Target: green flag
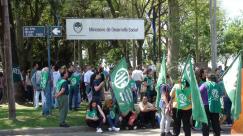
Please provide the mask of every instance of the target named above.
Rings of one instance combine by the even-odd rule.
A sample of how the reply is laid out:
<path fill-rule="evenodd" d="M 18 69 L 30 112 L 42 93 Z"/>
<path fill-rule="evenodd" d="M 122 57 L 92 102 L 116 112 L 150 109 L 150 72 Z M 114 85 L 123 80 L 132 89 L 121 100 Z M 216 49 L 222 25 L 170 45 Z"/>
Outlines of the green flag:
<path fill-rule="evenodd" d="M 163 56 L 161 64 L 160 71 L 157 82 L 156 87 L 157 88 L 155 88 L 157 92 L 156 102 L 156 106 L 158 109 L 160 101 L 161 97 L 160 85 L 163 84 L 167 83 L 166 82 L 166 66 L 165 53 L 163 53 Z"/>
<path fill-rule="evenodd" d="M 41 78 L 40 85 L 41 89 L 45 89 L 47 85 L 48 77 L 48 71 L 45 71 L 45 70 L 41 72 Z"/>
<path fill-rule="evenodd" d="M 241 76 L 242 60 L 241 56 L 242 58 L 241 51 L 239 54 L 224 74 L 223 77 L 223 81 L 225 89 L 232 103 L 231 113 L 235 121 L 236 120 L 238 119 L 241 112 L 241 82 L 242 78 Z"/>
<path fill-rule="evenodd" d="M 130 112 L 129 111 L 133 110 L 134 106 L 133 100 L 133 96 L 131 90 L 132 89 L 128 86 L 129 82 L 129 76 L 127 68 L 128 66 L 124 57 L 123 59 L 121 59 L 119 63 L 114 69 L 111 74 L 112 88 L 117 102 L 119 107 L 120 112 L 124 115 L 126 115 Z"/>
<path fill-rule="evenodd" d="M 187 60 L 186 64 L 183 71 L 182 79 L 186 79 L 189 82 L 191 91 L 192 107 L 192 116 L 194 120 L 201 122 L 208 123 L 206 114 L 202 100 L 201 96 L 197 83 L 195 75 L 192 64 L 191 59 L 191 57 L 190 56 Z"/>

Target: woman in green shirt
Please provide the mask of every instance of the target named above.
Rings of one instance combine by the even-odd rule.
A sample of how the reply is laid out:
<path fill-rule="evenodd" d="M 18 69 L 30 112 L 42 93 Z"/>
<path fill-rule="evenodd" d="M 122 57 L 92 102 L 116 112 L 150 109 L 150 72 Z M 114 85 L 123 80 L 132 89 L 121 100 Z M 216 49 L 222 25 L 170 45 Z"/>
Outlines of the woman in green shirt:
<path fill-rule="evenodd" d="M 184 79 L 182 79 L 181 83 L 177 86 L 172 88 L 171 95 L 172 99 L 171 100 L 175 99 L 177 103 L 177 112 L 173 114 L 177 114 L 175 115 L 173 115 L 176 119 L 173 130 L 174 130 L 174 134 L 175 136 L 179 136 L 180 132 L 181 124 L 181 120 L 183 124 L 183 128 L 185 135 L 186 136 L 191 136 L 191 129 L 190 120 L 192 112 L 191 94 L 191 92 L 190 85 L 188 81 Z"/>
<path fill-rule="evenodd" d="M 102 126 L 106 121 L 105 115 L 101 108 L 97 103 L 95 100 L 92 100 L 86 113 L 86 122 L 89 127 L 91 127 L 96 128 L 96 132 L 98 133 L 102 133 L 103 132 L 101 126 L 102 128 Z"/>

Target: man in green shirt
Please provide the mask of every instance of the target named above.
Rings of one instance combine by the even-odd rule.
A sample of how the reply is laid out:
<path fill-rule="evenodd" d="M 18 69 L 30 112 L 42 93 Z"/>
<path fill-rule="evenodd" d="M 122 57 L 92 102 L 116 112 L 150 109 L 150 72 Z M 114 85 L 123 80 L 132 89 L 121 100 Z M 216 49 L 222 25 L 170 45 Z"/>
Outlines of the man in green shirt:
<path fill-rule="evenodd" d="M 219 114 L 221 111 L 221 104 L 220 99 L 222 95 L 222 91 L 217 83 L 217 78 L 215 74 L 209 73 L 207 76 L 207 82 L 206 82 L 202 85 L 200 87 L 201 96 L 205 107 L 205 109 L 209 123 L 210 121 L 213 129 L 214 135 L 215 136 L 220 136 L 220 129 L 219 118 Z M 203 123 L 202 125 L 204 126 L 202 128 L 203 132 L 203 136 L 209 136 L 209 128 L 208 124 Z"/>

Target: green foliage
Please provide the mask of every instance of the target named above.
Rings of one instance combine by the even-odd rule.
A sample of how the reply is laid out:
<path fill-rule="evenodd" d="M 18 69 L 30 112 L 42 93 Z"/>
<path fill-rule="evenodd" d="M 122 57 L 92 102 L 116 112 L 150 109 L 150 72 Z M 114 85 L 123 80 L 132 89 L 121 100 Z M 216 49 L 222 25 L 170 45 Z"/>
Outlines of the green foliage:
<path fill-rule="evenodd" d="M 153 41 L 151 38 L 152 31 L 151 27 L 152 13 L 152 7 L 155 6 L 156 16 L 156 26 L 157 30 L 156 41 L 157 58 L 161 58 L 159 51 L 158 41 L 161 40 L 162 46 L 168 47 L 168 40 L 169 36 L 168 29 L 168 0 L 85 0 L 34 0 L 30 1 L 20 0 L 12 0 L 13 6 L 14 19 L 20 22 L 18 28 L 20 29 L 25 25 L 44 25 L 46 24 L 53 25 L 57 23 L 57 16 L 60 16 L 60 23 L 64 28 L 62 40 L 64 44 L 58 46 L 58 51 L 56 47 L 59 39 L 57 37 L 52 43 L 52 62 L 56 61 L 54 56 L 57 52 L 59 60 L 59 62 L 66 63 L 73 61 L 73 41 L 67 41 L 65 38 L 65 19 L 70 17 L 83 18 L 141 18 L 145 19 L 145 36 L 148 41 L 148 47 L 146 47 L 147 56 L 136 56 L 140 59 L 148 58 L 144 60 L 140 62 L 150 62 L 155 54 L 153 52 Z M 209 0 L 197 0 L 197 7 L 195 7 L 195 0 L 179 0 L 180 28 L 180 33 L 179 62 L 183 61 L 190 53 L 194 58 L 197 54 L 202 62 L 206 62 L 210 60 L 210 44 L 209 5 Z M 85 49 L 87 55 L 83 54 L 83 64 L 92 63 L 99 63 L 102 58 L 107 60 L 109 63 L 113 63 L 121 58 L 121 56 L 126 56 L 127 60 L 132 57 L 132 42 L 128 41 L 121 42 L 113 41 L 82 41 L 80 45 L 83 51 Z M 225 25 L 224 13 L 218 8 L 217 11 L 217 28 L 219 51 L 220 56 L 226 53 L 236 53 L 242 46 L 241 35 L 241 31 L 235 31 L 242 27 L 242 23 L 237 23 L 229 25 L 226 30 L 223 29 Z M 36 61 L 46 65 L 47 60 L 46 45 L 46 39 L 42 38 L 31 38 L 29 39 L 23 39 L 18 49 L 19 57 L 23 54 L 25 59 L 20 62 L 22 66 L 28 65 L 29 68 L 31 63 Z M 140 44 L 136 45 L 137 52 L 143 52 Z M 198 18 L 198 24 L 196 27 L 196 18 Z M 161 11 L 159 11 L 159 6 L 161 2 Z M 196 52 L 196 45 L 198 45 L 198 52 Z M 161 33 L 161 37 L 159 37 L 159 30 Z M 160 24 L 162 28 L 158 29 Z M 147 14 L 149 18 L 145 18 Z M 197 31 L 199 35 L 195 35 Z M 158 23 L 160 19 L 161 24 Z M 22 35 L 18 35 L 17 36 L 22 37 Z M 126 50 L 124 47 L 126 44 Z"/>

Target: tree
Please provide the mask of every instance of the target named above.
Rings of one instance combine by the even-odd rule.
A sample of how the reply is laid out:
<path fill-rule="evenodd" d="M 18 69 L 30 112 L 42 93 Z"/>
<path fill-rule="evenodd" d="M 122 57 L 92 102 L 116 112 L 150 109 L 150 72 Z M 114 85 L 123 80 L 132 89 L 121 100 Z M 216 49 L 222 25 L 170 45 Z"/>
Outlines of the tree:
<path fill-rule="evenodd" d="M 3 0 L 1 4 L 2 4 L 2 9 L 4 14 L 3 15 L 4 35 L 4 54 L 5 64 L 4 69 L 5 67 L 4 73 L 8 75 L 5 76 L 6 79 L 8 96 L 8 103 L 9 115 L 9 119 L 15 120 L 16 119 L 15 106 L 14 89 L 13 83 L 13 79 L 12 72 L 13 74 L 12 67 L 12 60 L 11 43 L 11 39 L 10 24 L 9 9 L 9 5 L 7 0 Z"/>
<path fill-rule="evenodd" d="M 178 78 L 179 74 L 178 70 L 177 66 L 178 67 L 179 52 L 180 42 L 180 24 L 179 19 L 180 21 L 179 10 L 179 4 L 177 0 L 168 0 L 169 19 L 168 20 L 169 26 L 168 30 L 169 30 L 168 53 L 168 58 L 167 63 L 168 71 L 171 76 L 174 80 Z"/>

